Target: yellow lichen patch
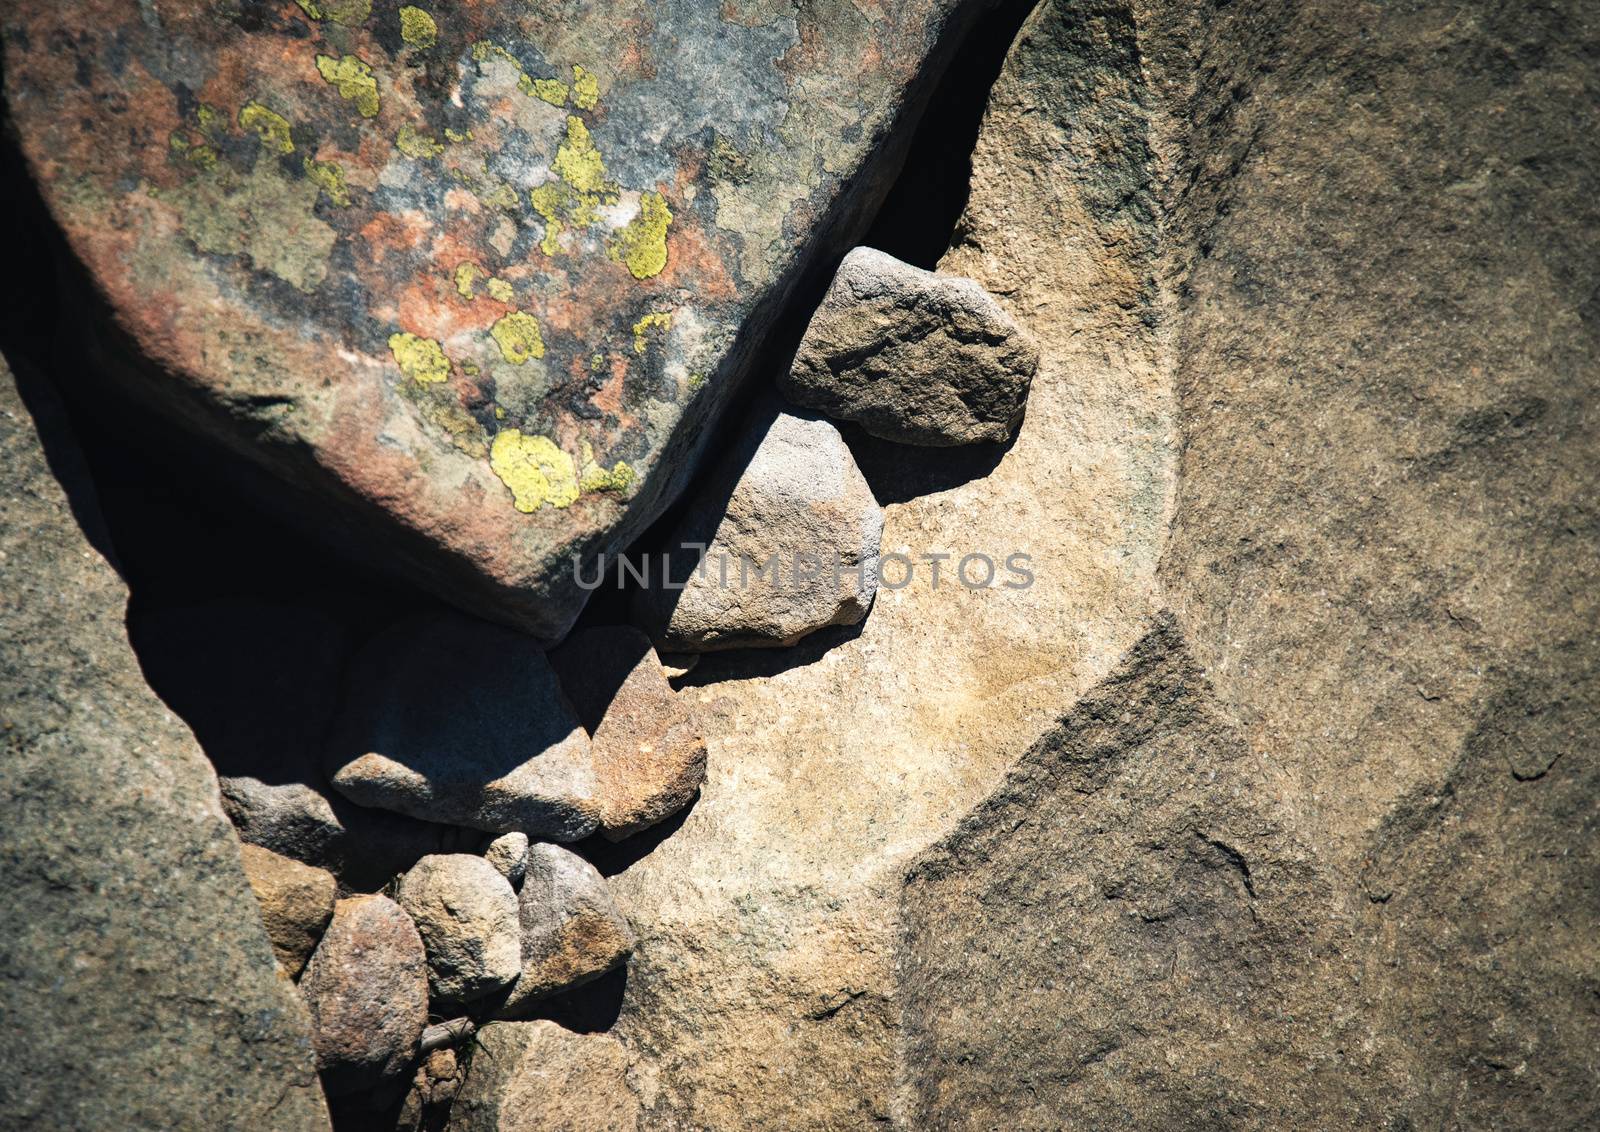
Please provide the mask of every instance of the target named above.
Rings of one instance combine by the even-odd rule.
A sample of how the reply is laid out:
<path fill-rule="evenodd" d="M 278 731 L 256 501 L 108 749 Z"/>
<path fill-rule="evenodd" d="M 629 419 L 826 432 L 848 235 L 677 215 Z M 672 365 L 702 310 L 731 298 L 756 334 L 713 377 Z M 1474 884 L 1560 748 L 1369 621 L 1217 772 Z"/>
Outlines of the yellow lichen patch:
<path fill-rule="evenodd" d="M 575 65 L 573 69 L 574 77 L 572 86 L 574 105 L 583 110 L 591 110 L 597 105 L 599 94 L 598 78 L 581 66 Z"/>
<path fill-rule="evenodd" d="M 411 47 L 425 49 L 434 46 L 437 41 L 437 24 L 431 15 L 423 9 L 412 6 L 402 6 L 399 11 L 402 40 Z"/>
<path fill-rule="evenodd" d="M 554 106 L 564 106 L 568 96 L 568 86 L 558 79 L 552 78 L 533 79 L 523 76 L 528 81 L 524 91 Z"/>
<path fill-rule="evenodd" d="M 634 349 L 637 354 L 645 354 L 648 344 L 647 333 L 652 329 L 659 330 L 664 334 L 671 328 L 672 316 L 667 312 L 651 312 L 633 325 Z"/>
<path fill-rule="evenodd" d="M 510 303 L 514 297 L 514 292 L 510 283 L 497 277 L 491 277 L 486 284 L 486 288 L 491 298 L 499 302 Z"/>
<path fill-rule="evenodd" d="M 493 414 L 496 420 L 503 420 L 506 416 L 506 410 L 502 407 L 498 405 L 494 407 Z"/>
<path fill-rule="evenodd" d="M 567 118 L 566 138 L 559 146 L 552 168 L 578 194 L 599 194 L 609 189 L 605 179 L 606 171 L 602 156 L 594 144 L 587 126 L 576 115 Z"/>
<path fill-rule="evenodd" d="M 420 385 L 439 383 L 449 379 L 450 365 L 439 342 L 406 332 L 400 332 L 389 336 L 388 346 L 402 372 Z"/>
<path fill-rule="evenodd" d="M 558 240 L 564 226 L 560 218 L 573 194 L 565 185 L 558 182 L 550 182 L 533 189 L 530 194 L 530 201 L 535 211 L 544 219 L 546 227 L 545 234 L 540 244 L 541 251 L 548 256 L 555 256 L 559 250 Z"/>
<path fill-rule="evenodd" d="M 505 360 L 514 365 L 521 365 L 532 359 L 542 358 L 545 354 L 545 346 L 539 326 L 533 316 L 522 311 L 516 311 L 499 318 L 491 327 L 491 334 Z"/>
<path fill-rule="evenodd" d="M 175 132 L 169 137 L 169 145 L 172 151 L 197 168 L 209 170 L 215 167 L 218 159 L 218 152 L 207 144 L 192 144 L 182 134 Z"/>
<path fill-rule="evenodd" d="M 252 130 L 258 134 L 265 148 L 281 154 L 291 154 L 295 148 L 291 135 L 291 125 L 287 119 L 260 103 L 252 100 L 242 106 L 237 117 L 241 128 Z"/>
<path fill-rule="evenodd" d="M 446 126 L 444 133 L 447 141 L 457 144 L 468 142 L 473 140 L 473 132 L 470 128 L 464 131 L 457 131 Z"/>
<path fill-rule="evenodd" d="M 660 274 L 667 264 L 667 234 L 672 215 L 662 196 L 654 191 L 642 194 L 639 214 L 619 231 L 607 250 L 611 258 L 625 264 L 636 279 L 650 278 Z"/>
<path fill-rule="evenodd" d="M 355 27 L 361 24 L 370 17 L 372 0 L 297 0 L 298 5 L 313 19 L 330 21 L 345 26 Z"/>
<path fill-rule="evenodd" d="M 351 200 L 343 169 L 337 163 L 318 161 L 308 156 L 304 160 L 304 168 L 307 174 L 321 189 L 333 204 L 342 207 L 349 207 Z"/>
<path fill-rule="evenodd" d="M 602 467 L 595 459 L 592 447 L 586 440 L 581 446 L 582 465 L 579 477 L 580 490 L 589 492 L 600 491 L 624 492 L 633 484 L 637 474 L 627 462 L 619 460 L 609 469 Z"/>
<path fill-rule="evenodd" d="M 444 151 L 444 145 L 431 135 L 421 132 L 409 123 L 401 126 L 396 137 L 396 146 L 403 154 L 417 160 L 429 160 L 439 157 Z"/>
<path fill-rule="evenodd" d="M 477 264 L 470 262 L 464 262 L 455 268 L 454 277 L 456 289 L 461 296 L 469 300 L 474 299 L 476 294 L 475 288 L 478 281 L 484 276 L 484 272 Z"/>
<path fill-rule="evenodd" d="M 512 493 L 514 509 L 524 513 L 533 513 L 546 503 L 557 508 L 566 508 L 579 497 L 579 487 L 572 457 L 563 451 L 547 436 L 524 436 L 518 429 L 509 429 L 496 434 L 490 450 L 491 469 Z"/>
<path fill-rule="evenodd" d="M 339 58 L 318 54 L 315 59 L 316 66 L 323 79 L 328 83 L 335 86 L 342 97 L 355 103 L 358 113 L 364 118 L 373 118 L 379 113 L 380 101 L 376 79 L 370 66 L 356 56 L 346 55 Z"/>
<path fill-rule="evenodd" d="M 519 204 L 519 198 L 514 187 L 503 181 L 497 181 L 492 188 L 477 192 L 478 199 L 486 206 L 499 208 L 511 211 L 516 211 Z"/>

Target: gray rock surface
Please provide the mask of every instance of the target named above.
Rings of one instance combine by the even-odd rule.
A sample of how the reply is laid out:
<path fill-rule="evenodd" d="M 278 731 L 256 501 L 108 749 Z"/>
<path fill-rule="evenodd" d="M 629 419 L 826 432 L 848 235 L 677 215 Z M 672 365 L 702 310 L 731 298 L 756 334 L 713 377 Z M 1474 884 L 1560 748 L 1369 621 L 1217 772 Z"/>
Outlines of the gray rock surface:
<path fill-rule="evenodd" d="M 871 435 L 906 444 L 946 446 L 1011 440 L 1020 421 L 1038 362 L 1038 347 L 1032 338 L 981 285 L 970 279 L 921 270 L 876 249 L 856 248 L 844 258 L 823 301 L 810 322 L 790 369 L 779 378 L 779 388 L 795 403 L 837 419 L 857 422 Z"/>
<path fill-rule="evenodd" d="M 238 841 L 222 813 L 214 776 L 190 733 L 150 691 L 124 633 L 126 590 L 110 562 L 90 480 L 53 391 L 25 373 L 22 391 L 0 361 L 0 656 L 0 923 L 0 1123 L 35 1129 L 222 1127 L 327 1128 L 327 1116 L 313 1065 L 307 1014 L 292 985 L 275 971 L 272 951 L 240 865 Z"/>
<path fill-rule="evenodd" d="M 517 898 L 509 882 L 486 858 L 464 854 L 425 856 L 399 882 L 394 900 L 411 916 L 425 945 L 432 1002 L 441 1009 L 468 1003 L 502 989 L 518 977 L 520 969 L 520 935 Z"/>
<path fill-rule="evenodd" d="M 706 746 L 691 716 L 687 698 L 675 693 L 647 636 L 635 628 L 618 626 L 587 629 L 574 633 L 548 657 L 590 737 L 601 817 L 600 830 L 609 840 L 619 841 L 672 815 L 690 803 L 705 777 Z"/>
<path fill-rule="evenodd" d="M 395 1081 L 414 1057 L 428 1016 L 428 975 L 424 945 L 410 917 L 393 901 L 377 894 L 339 900 L 330 923 L 298 984 L 310 1010 L 317 1063 L 329 1096 L 358 1092 Z"/>
<path fill-rule="evenodd" d="M 573 1033 L 550 1021 L 492 1023 L 478 1033 L 478 1049 L 450 1115 L 449 1132 L 634 1132 L 640 1125 L 640 1102 L 627 1078 L 628 1054 L 616 1039 L 604 1033 Z"/>
<path fill-rule="evenodd" d="M 494 838 L 484 850 L 484 857 L 508 882 L 515 889 L 520 888 L 524 877 L 529 840 L 524 833 L 512 832 Z"/>
<path fill-rule="evenodd" d="M 747 421 L 743 441 L 722 461 L 669 539 L 670 571 L 664 579 L 659 570 L 636 603 L 636 614 L 662 650 L 700 652 L 746 647 L 785 647 L 822 628 L 857 624 L 866 616 L 875 595 L 883 512 L 838 430 L 823 418 L 762 407 Z"/>
<path fill-rule="evenodd" d="M 420 819 L 499 833 L 514 831 L 561 840 L 576 840 L 595 830 L 599 817 L 588 737 L 577 722 L 539 645 L 514 631 L 448 613 L 411 619 L 372 640 L 353 663 L 347 699 L 330 740 L 326 765 L 333 787 L 361 806 L 390 809 Z"/>
<path fill-rule="evenodd" d="M 521 974 L 497 1012 L 497 1017 L 511 1019 L 526 1017 L 544 997 L 586 983 L 622 965 L 635 946 L 634 933 L 612 899 L 603 876 L 588 861 L 557 845 L 540 842 L 529 847 L 526 876 L 518 898 L 521 935 Z"/>
<path fill-rule="evenodd" d="M 337 893 L 337 883 L 330 873 L 250 844 L 241 846 L 244 871 L 254 894 L 276 958 L 290 978 L 298 978 L 332 916 Z"/>

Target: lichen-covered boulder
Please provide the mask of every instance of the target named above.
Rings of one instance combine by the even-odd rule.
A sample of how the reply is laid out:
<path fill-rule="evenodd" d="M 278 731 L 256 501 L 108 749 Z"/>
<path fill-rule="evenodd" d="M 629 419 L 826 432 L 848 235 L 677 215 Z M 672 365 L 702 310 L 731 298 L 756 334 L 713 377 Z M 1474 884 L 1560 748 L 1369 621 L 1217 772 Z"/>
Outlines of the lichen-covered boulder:
<path fill-rule="evenodd" d="M 244 870 L 261 911 L 261 916 L 277 960 L 291 978 L 298 977 L 316 946 L 333 913 L 337 891 L 335 878 L 325 870 L 306 865 L 257 846 L 246 844 L 241 847 Z"/>
<path fill-rule="evenodd" d="M 684 809 L 705 779 L 706 747 L 685 703 L 671 687 L 648 637 L 631 626 L 607 626 L 578 631 L 550 655 L 550 660 L 591 739 L 600 814 L 600 830 L 609 840 L 619 841 Z"/>
<path fill-rule="evenodd" d="M 521 933 L 521 974 L 495 1016 L 512 1019 L 527 1017 L 541 998 L 593 980 L 625 963 L 635 944 L 633 932 L 613 902 L 603 876 L 587 860 L 554 844 L 538 843 L 529 848 L 526 874 L 519 898 Z"/>
<path fill-rule="evenodd" d="M 795 403 L 862 426 L 874 436 L 909 444 L 944 446 L 1011 440 L 1021 419 L 1040 354 L 1034 340 L 977 281 L 922 270 L 875 249 L 858 247 L 845 257 L 824 300 L 808 326 L 790 370 L 780 377 L 780 389 Z"/>
<path fill-rule="evenodd" d="M 877 589 L 883 512 L 839 431 L 824 418 L 764 408 L 753 417 L 744 442 L 730 452 L 668 540 L 667 562 L 635 600 L 635 613 L 662 649 L 701 652 L 748 647 L 787 647 L 819 629 L 856 624 L 866 616 Z"/>
<path fill-rule="evenodd" d="M 435 1004 L 456 1005 L 480 999 L 510 984 L 520 973 L 520 934 L 517 899 L 508 880 L 486 859 L 464 853 L 424 857 L 400 881 L 394 898 L 412 918 L 423 940 L 428 959 L 430 987 Z"/>
<path fill-rule="evenodd" d="M 313 1041 L 324 1087 L 330 1096 L 347 1094 L 391 1082 L 404 1070 L 414 1056 L 428 1016 L 428 979 L 424 945 L 411 919 L 394 901 L 379 895 L 365 895 L 338 901 L 331 921 L 299 982 L 313 1021 Z"/>
<path fill-rule="evenodd" d="M 181 417 L 280 479 L 283 508 L 423 582 L 457 605 L 555 639 L 582 606 L 568 558 L 622 542 L 650 522 L 683 485 L 711 421 L 730 396 L 798 270 L 858 234 L 907 136 L 894 131 L 983 0 L 913 0 L 892 4 L 775 5 L 768 0 L 509 4 L 221 3 L 143 7 L 118 0 L 16 0 L 3 11 L 6 98 L 33 175 L 77 255 L 117 316 L 118 344 L 142 360 L 116 379 L 131 399 Z"/>

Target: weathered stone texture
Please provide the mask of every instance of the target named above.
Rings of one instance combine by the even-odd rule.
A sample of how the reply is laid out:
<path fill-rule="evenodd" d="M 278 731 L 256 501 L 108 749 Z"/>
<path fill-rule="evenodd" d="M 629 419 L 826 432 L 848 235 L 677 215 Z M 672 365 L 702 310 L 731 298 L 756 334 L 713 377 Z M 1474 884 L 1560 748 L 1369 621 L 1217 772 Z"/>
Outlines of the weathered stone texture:
<path fill-rule="evenodd" d="M 464 854 L 426 856 L 399 880 L 394 898 L 415 922 L 427 952 L 431 1001 L 435 1012 L 485 997 L 511 983 L 520 973 L 520 935 L 517 900 L 509 881 L 485 858 Z"/>
<path fill-rule="evenodd" d="M 241 845 L 244 870 L 259 907 L 275 956 L 289 977 L 298 978 L 334 911 L 337 887 L 334 877 L 324 870 L 303 864 L 254 845 Z"/>
<path fill-rule="evenodd" d="M 479 1033 L 471 1070 L 450 1114 L 449 1132 L 633 1132 L 640 1127 L 640 1102 L 627 1079 L 628 1057 L 620 1042 L 606 1034 L 574 1034 L 549 1021 L 491 1023 Z"/>

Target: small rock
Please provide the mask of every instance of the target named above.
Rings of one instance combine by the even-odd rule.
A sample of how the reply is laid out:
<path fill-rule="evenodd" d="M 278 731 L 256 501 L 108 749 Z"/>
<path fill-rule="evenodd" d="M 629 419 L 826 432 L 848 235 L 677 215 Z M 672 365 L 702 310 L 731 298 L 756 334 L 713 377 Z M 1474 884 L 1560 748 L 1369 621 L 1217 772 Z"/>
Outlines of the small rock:
<path fill-rule="evenodd" d="M 533 640 L 506 629 L 450 613 L 409 620 L 374 640 L 354 661 L 348 701 L 334 731 L 326 762 L 333 786 L 358 805 L 389 809 L 417 818 L 498 833 L 515 831 L 567 841 L 592 833 L 599 821 L 588 739 L 569 708 L 542 650 Z"/>
<path fill-rule="evenodd" d="M 599 977 L 621 965 L 631 953 L 636 940 L 627 922 L 614 905 L 604 878 L 589 862 L 560 846 L 540 842 L 529 847 L 524 885 L 518 899 L 521 934 L 521 974 L 496 1016 L 502 1018 L 524 1018 L 540 999 Z"/>
<path fill-rule="evenodd" d="M 298 978 L 332 916 L 336 897 L 336 881 L 330 873 L 295 861 L 254 845 L 241 845 L 244 870 L 261 910 L 262 918 L 276 958 L 290 978 Z"/>
<path fill-rule="evenodd" d="M 744 647 L 786 647 L 822 627 L 855 624 L 865 617 L 875 594 L 883 513 L 838 430 L 825 419 L 768 409 L 758 415 L 744 442 L 729 457 L 673 533 L 669 584 L 658 575 L 637 600 L 635 612 L 663 650 L 698 652 Z"/>
<path fill-rule="evenodd" d="M 332 920 L 299 982 L 312 1017 L 312 1039 L 327 1094 L 341 1095 L 384 1084 L 399 1076 L 414 1055 L 427 1020 L 428 996 L 427 962 L 422 940 L 410 917 L 393 900 L 372 894 L 337 901 Z"/>
<path fill-rule="evenodd" d="M 924 271 L 871 248 L 856 248 L 845 257 L 828 292 L 805 333 L 791 369 L 778 383 L 784 394 L 798 404 L 859 424 L 872 435 L 907 444 L 942 446 L 1010 440 L 1020 422 L 1039 355 L 1035 342 L 982 286 L 973 280 Z"/>
<path fill-rule="evenodd" d="M 511 832 L 495 838 L 484 851 L 484 857 L 508 882 L 514 890 L 520 888 L 524 877 L 529 838 L 521 832 Z"/>
<path fill-rule="evenodd" d="M 457 1005 L 479 999 L 510 984 L 520 973 L 520 952 L 517 898 L 506 878 L 485 858 L 464 853 L 423 857 L 400 881 L 395 900 L 412 918 L 423 941 L 427 957 L 431 991 L 437 1003 Z"/>
<path fill-rule="evenodd" d="M 600 830 L 615 842 L 663 820 L 688 804 L 705 778 L 706 747 L 683 702 L 670 686 L 648 637 L 630 626 L 592 628 L 575 633 L 549 657 L 583 725 L 590 732 L 601 818 Z"/>
<path fill-rule="evenodd" d="M 583 1034 L 570 1032 L 554 1022 L 496 1022 L 487 1026 L 478 1034 L 478 1048 L 451 1112 L 449 1132 L 634 1132 L 640 1121 L 641 1103 L 628 1084 L 629 1055 L 619 1039 L 603 1033 Z"/>

